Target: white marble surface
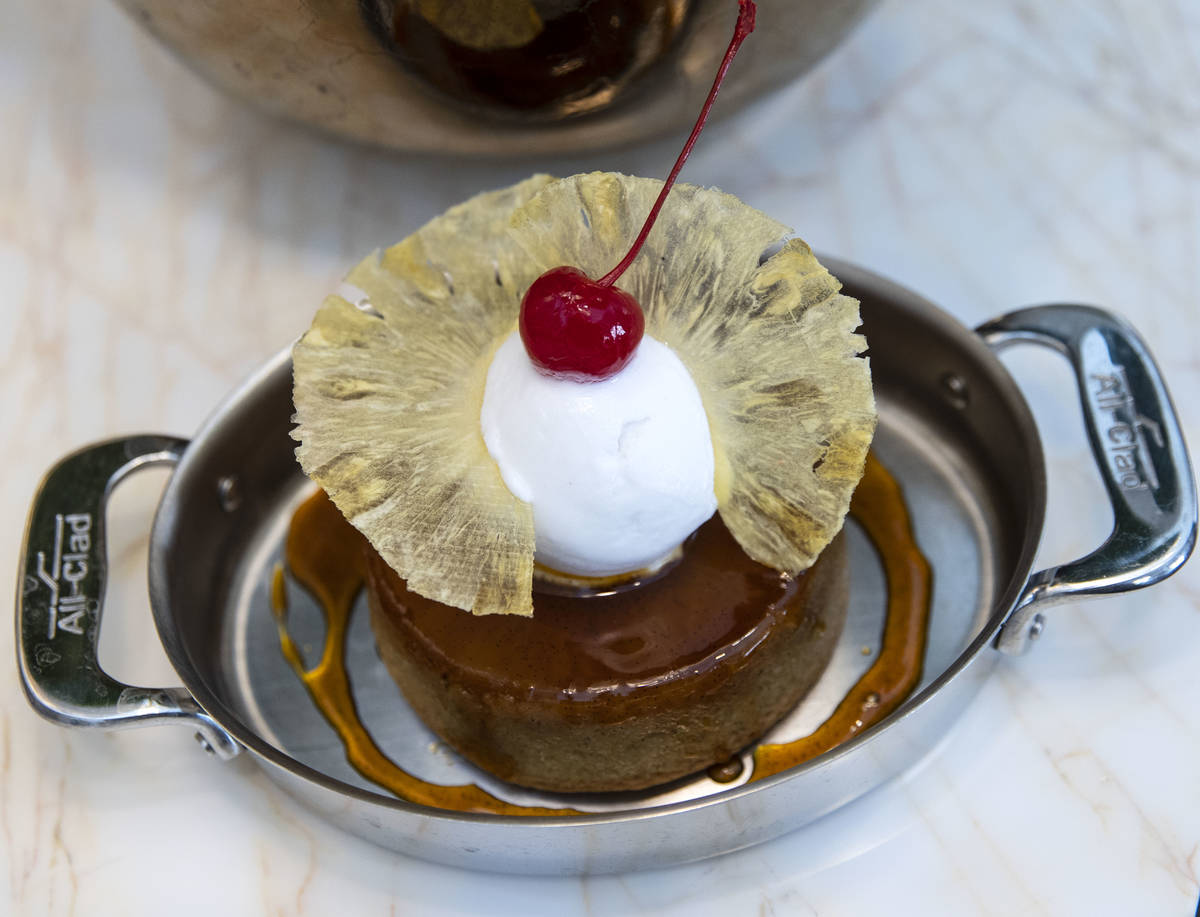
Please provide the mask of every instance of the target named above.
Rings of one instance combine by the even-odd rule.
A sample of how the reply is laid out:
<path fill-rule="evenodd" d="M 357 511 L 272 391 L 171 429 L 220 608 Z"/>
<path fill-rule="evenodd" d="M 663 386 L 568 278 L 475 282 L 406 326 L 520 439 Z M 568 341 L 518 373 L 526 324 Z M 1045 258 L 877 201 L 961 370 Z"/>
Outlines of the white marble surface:
<path fill-rule="evenodd" d="M 328 827 L 286 798 L 244 758 L 225 765 L 200 755 L 187 731 L 165 728 L 115 734 L 68 732 L 37 719 L 17 688 L 8 628 L 0 628 L 6 687 L 0 694 L 0 912 L 19 914 L 619 914 L 1192 914 L 1200 886 L 1200 568 L 1194 564 L 1154 591 L 1058 609 L 1034 654 L 1002 662 L 974 705 L 922 769 L 806 829 L 765 846 L 693 866 L 618 877 L 542 880 L 466 873 L 396 857 Z M 321 295 L 362 252 L 397 239 L 457 199 L 539 169 L 561 173 L 594 166 L 660 175 L 673 157 L 674 141 L 568 161 L 474 164 L 404 158 L 348 147 L 260 117 L 202 85 L 107 2 L 10 0 L 0 6 L 0 468 L 1 594 L 11 596 L 22 522 L 37 476 L 62 453 L 98 437 L 147 430 L 188 434 L 228 388 L 303 329 Z M 719 185 L 795 226 L 815 245 L 895 277 L 971 324 L 1019 305 L 1067 299 L 1123 310 L 1147 336 L 1173 387 L 1193 445 L 1200 443 L 1197 302 L 1200 272 L 1200 11 L 1190 0 L 1031 3 L 1024 0 L 891 0 L 810 78 L 715 126 L 686 170 L 689 181 Z M 1045 428 L 1052 496 L 1044 558 L 1058 561 L 1090 548 L 1107 529 L 1065 370 L 1049 355 L 1022 354 L 1012 360 Z M 118 569 L 102 650 L 115 676 L 169 684 L 170 672 L 150 626 L 140 573 L 153 487 L 142 482 L 118 498 L 113 525 Z"/>

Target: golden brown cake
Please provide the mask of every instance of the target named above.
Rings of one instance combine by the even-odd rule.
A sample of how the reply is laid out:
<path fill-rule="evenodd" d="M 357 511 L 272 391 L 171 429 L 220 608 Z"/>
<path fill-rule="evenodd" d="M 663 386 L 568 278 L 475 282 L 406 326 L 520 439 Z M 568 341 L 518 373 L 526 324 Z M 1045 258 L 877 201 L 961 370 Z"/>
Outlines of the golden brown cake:
<path fill-rule="evenodd" d="M 560 792 L 636 790 L 679 778 L 725 760 L 761 736 L 811 689 L 828 663 L 844 623 L 848 590 L 844 536 L 838 536 L 810 569 L 792 578 L 748 559 L 717 517 L 700 528 L 677 568 L 653 583 L 612 595 L 575 598 L 535 593 L 533 618 L 502 615 L 479 617 L 417 595 L 370 547 L 366 574 L 372 625 L 384 663 L 421 719 L 465 758 L 502 779 L 525 786 Z"/>

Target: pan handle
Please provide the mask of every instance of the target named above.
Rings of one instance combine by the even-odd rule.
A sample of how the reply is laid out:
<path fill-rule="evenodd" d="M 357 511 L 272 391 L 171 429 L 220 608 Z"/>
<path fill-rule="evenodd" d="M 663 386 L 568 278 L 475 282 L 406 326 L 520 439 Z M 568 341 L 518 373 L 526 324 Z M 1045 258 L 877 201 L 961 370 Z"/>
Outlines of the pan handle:
<path fill-rule="evenodd" d="M 1069 358 L 1075 370 L 1088 437 L 1114 513 L 1114 530 L 1099 548 L 1077 561 L 1034 573 L 998 635 L 995 646 L 1008 654 L 1023 654 L 1045 626 L 1041 608 L 1075 596 L 1113 594 L 1152 585 L 1175 572 L 1190 555 L 1197 537 L 1197 499 L 1193 474 L 1178 418 L 1159 370 L 1141 337 L 1127 322 L 1112 313 L 1082 305 L 1056 304 L 1018 310 L 980 326 L 976 331 L 995 351 L 1022 341 L 1049 346 Z"/>
<path fill-rule="evenodd" d="M 50 470 L 36 492 L 26 530 L 16 616 L 18 666 L 23 687 L 33 708 L 45 718 L 63 725 L 91 727 L 125 727 L 173 719 L 194 726 L 199 744 L 218 757 L 229 760 L 239 752 L 239 745 L 196 702 L 184 688 L 140 688 L 119 683 L 104 672 L 96 655 L 107 574 L 105 510 L 114 487 L 129 473 L 157 464 L 178 462 L 188 442 L 167 436 L 137 436 L 98 443 L 67 456 Z"/>

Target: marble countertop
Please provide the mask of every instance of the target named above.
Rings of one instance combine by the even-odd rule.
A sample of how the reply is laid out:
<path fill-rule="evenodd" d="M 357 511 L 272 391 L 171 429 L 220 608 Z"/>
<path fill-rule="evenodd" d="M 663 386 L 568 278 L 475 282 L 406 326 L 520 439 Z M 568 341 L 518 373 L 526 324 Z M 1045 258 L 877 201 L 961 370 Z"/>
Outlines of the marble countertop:
<path fill-rule="evenodd" d="M 117 733 L 67 731 L 35 717 L 17 686 L 9 628 L 0 629 L 6 685 L 0 700 L 0 912 L 18 914 L 729 914 L 1192 914 L 1200 884 L 1200 568 L 1193 564 L 1152 591 L 1056 608 L 1034 653 L 1004 660 L 938 750 L 917 770 L 806 828 L 756 849 L 661 872 L 577 879 L 535 879 L 470 873 L 395 856 L 328 826 L 280 792 L 246 756 L 225 764 L 200 754 L 187 730 L 164 728 Z M 395 156 L 332 141 L 258 115 L 201 83 L 109 2 L 11 0 L 0 7 L 0 422 L 2 594 L 11 595 L 24 515 L 40 474 L 61 454 L 97 438 L 148 430 L 188 435 L 230 387 L 305 328 L 320 297 L 362 253 L 400 238 L 455 201 L 540 169 L 560 174 L 601 167 L 657 176 L 671 163 L 676 140 L 568 159 L 487 164 Z M 1055 301 L 1092 302 L 1125 313 L 1147 338 L 1171 385 L 1193 446 L 1200 441 L 1200 323 L 1200 9 L 1185 0 L 1035 3 L 1022 0 L 890 0 L 810 77 L 713 126 L 687 168 L 686 180 L 723 187 L 796 227 L 816 247 L 894 277 L 971 325 L 1018 306 Z M 1110 526 L 1066 369 L 1051 353 L 1020 352 L 1007 361 L 1033 403 L 1046 443 L 1051 499 L 1042 562 L 1063 562 L 1096 546 Z M 173 683 L 150 622 L 143 578 L 146 532 L 160 477 L 121 492 L 112 508 L 114 575 L 101 650 L 106 667 L 126 682 Z"/>

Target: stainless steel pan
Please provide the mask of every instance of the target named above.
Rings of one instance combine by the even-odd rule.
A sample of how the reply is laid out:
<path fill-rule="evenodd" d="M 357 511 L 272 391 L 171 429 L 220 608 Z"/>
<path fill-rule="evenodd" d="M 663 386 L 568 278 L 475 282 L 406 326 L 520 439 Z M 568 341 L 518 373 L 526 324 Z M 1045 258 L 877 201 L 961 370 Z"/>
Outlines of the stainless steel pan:
<path fill-rule="evenodd" d="M 1194 547 L 1197 512 L 1193 476 L 1177 418 L 1156 366 L 1136 332 L 1116 316 L 1084 306 L 1054 305 L 1013 312 L 972 332 L 912 293 L 852 265 L 830 262 L 849 293 L 861 299 L 880 411 L 875 450 L 903 485 L 919 543 L 934 568 L 935 586 L 923 681 L 908 703 L 880 724 L 814 761 L 759 782 L 729 786 L 701 777 L 647 793 L 565 800 L 505 786 L 450 756 L 412 716 L 375 655 L 364 614 L 356 612 L 347 651 L 361 718 L 387 753 L 416 774 L 437 782 L 476 782 L 505 799 L 584 809 L 595 814 L 564 818 L 522 818 L 459 814 L 408 804 L 376 789 L 347 766 L 341 746 L 282 657 L 269 604 L 269 581 L 292 509 L 312 488 L 293 458 L 290 362 L 285 352 L 234 393 L 191 441 L 142 435 L 93 445 L 65 458 L 47 475 L 34 500 L 22 555 L 22 589 L 17 601 L 18 663 L 29 701 L 42 715 L 63 725 L 109 727 L 177 720 L 194 727 L 204 748 L 221 759 L 246 751 L 295 796 L 351 832 L 406 854 L 478 869 L 531 873 L 613 872 L 682 862 L 756 844 L 817 818 L 907 769 L 935 746 L 987 675 L 999 652 L 1022 653 L 1041 631 L 1050 605 L 1074 596 L 1120 592 L 1153 584 L 1178 569 Z M 1088 437 L 1115 516 L 1112 534 L 1096 551 L 1068 565 L 1032 572 L 1046 505 L 1046 483 L 1039 437 L 1026 403 L 992 350 L 1021 342 L 1046 344 L 1067 356 L 1075 370 Z M 184 687 L 142 688 L 119 684 L 102 671 L 95 656 L 105 585 L 104 510 L 110 491 L 127 474 L 156 463 L 176 464 L 153 522 L 148 581 L 155 624 Z M 885 583 L 869 543 L 852 530 L 853 583 L 850 622 L 829 671 L 813 693 L 771 736 L 777 740 L 803 735 L 823 719 L 864 669 L 878 643 Z M 323 625 L 293 588 L 292 632 L 301 645 L 319 652 Z"/>

